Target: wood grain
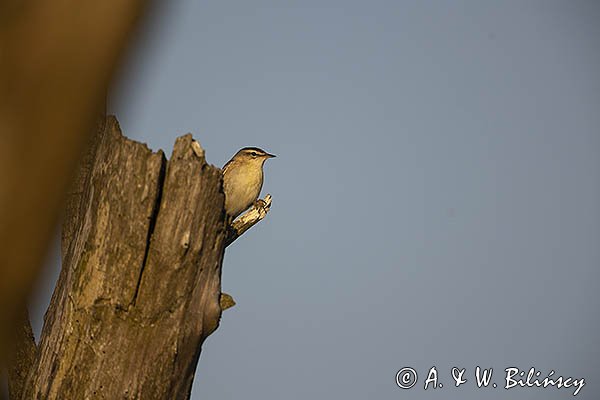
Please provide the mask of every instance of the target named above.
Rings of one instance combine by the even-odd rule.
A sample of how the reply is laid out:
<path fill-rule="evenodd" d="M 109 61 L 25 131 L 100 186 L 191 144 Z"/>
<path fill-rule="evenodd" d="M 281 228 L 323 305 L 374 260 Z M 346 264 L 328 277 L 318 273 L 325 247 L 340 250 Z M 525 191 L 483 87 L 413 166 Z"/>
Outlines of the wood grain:
<path fill-rule="evenodd" d="M 221 267 L 225 245 L 225 219 L 223 209 L 222 176 L 220 170 L 207 164 L 192 148 L 192 135 L 181 136 L 175 144 L 171 159 L 167 162 L 162 152 L 153 153 L 146 146 L 122 137 L 115 118 L 109 118 L 104 133 L 99 135 L 88 178 L 80 189 L 79 206 L 72 208 L 69 221 L 64 222 L 72 228 L 64 238 L 63 268 L 47 315 L 37 358 L 32 369 L 23 398 L 64 399 L 186 399 L 189 395 L 202 341 L 217 328 L 221 312 L 219 304 Z"/>

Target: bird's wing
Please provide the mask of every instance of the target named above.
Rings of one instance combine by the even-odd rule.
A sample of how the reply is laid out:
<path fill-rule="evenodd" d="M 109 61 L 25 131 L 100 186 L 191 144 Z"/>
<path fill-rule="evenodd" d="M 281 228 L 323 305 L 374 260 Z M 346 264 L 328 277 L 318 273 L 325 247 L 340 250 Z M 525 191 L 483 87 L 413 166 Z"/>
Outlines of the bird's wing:
<path fill-rule="evenodd" d="M 233 160 L 233 159 L 229 161 L 224 165 L 222 169 L 223 173 L 225 173 L 232 164 Z"/>

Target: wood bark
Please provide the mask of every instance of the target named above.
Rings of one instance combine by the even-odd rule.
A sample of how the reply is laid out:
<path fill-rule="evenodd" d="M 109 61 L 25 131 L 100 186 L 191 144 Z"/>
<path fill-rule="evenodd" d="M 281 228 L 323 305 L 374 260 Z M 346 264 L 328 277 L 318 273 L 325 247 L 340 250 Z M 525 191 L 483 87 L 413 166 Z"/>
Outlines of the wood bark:
<path fill-rule="evenodd" d="M 177 139 L 169 162 L 160 151 L 154 154 L 145 146 L 122 137 L 115 118 L 109 118 L 87 156 L 72 194 L 63 237 L 63 267 L 46 317 L 38 354 L 32 367 L 22 399 L 188 399 L 202 342 L 218 326 L 221 310 L 219 303 L 221 270 L 226 234 L 223 206 L 222 177 L 220 170 L 207 164 L 202 154 L 193 148 L 191 134 Z"/>

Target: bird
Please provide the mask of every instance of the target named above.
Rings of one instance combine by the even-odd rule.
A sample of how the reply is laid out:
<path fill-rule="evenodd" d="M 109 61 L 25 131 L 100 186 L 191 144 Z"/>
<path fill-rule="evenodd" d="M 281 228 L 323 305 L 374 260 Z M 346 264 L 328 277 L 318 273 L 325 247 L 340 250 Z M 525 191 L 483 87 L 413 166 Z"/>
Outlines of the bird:
<path fill-rule="evenodd" d="M 264 178 L 263 171 L 263 165 L 267 159 L 277 157 L 257 147 L 244 147 L 237 152 L 223 167 L 223 188 L 225 196 L 225 210 L 230 223 L 242 213 L 255 203 L 259 196 L 262 188 Z"/>

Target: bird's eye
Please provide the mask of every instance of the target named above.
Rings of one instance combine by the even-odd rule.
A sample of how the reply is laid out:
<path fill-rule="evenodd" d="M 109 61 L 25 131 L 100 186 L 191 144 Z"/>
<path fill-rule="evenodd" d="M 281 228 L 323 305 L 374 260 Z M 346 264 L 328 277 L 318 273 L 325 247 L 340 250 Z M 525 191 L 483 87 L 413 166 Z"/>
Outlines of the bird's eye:
<path fill-rule="evenodd" d="M 252 157 L 256 157 L 257 155 L 257 153 L 256 152 L 252 152 L 250 153 Z"/>

